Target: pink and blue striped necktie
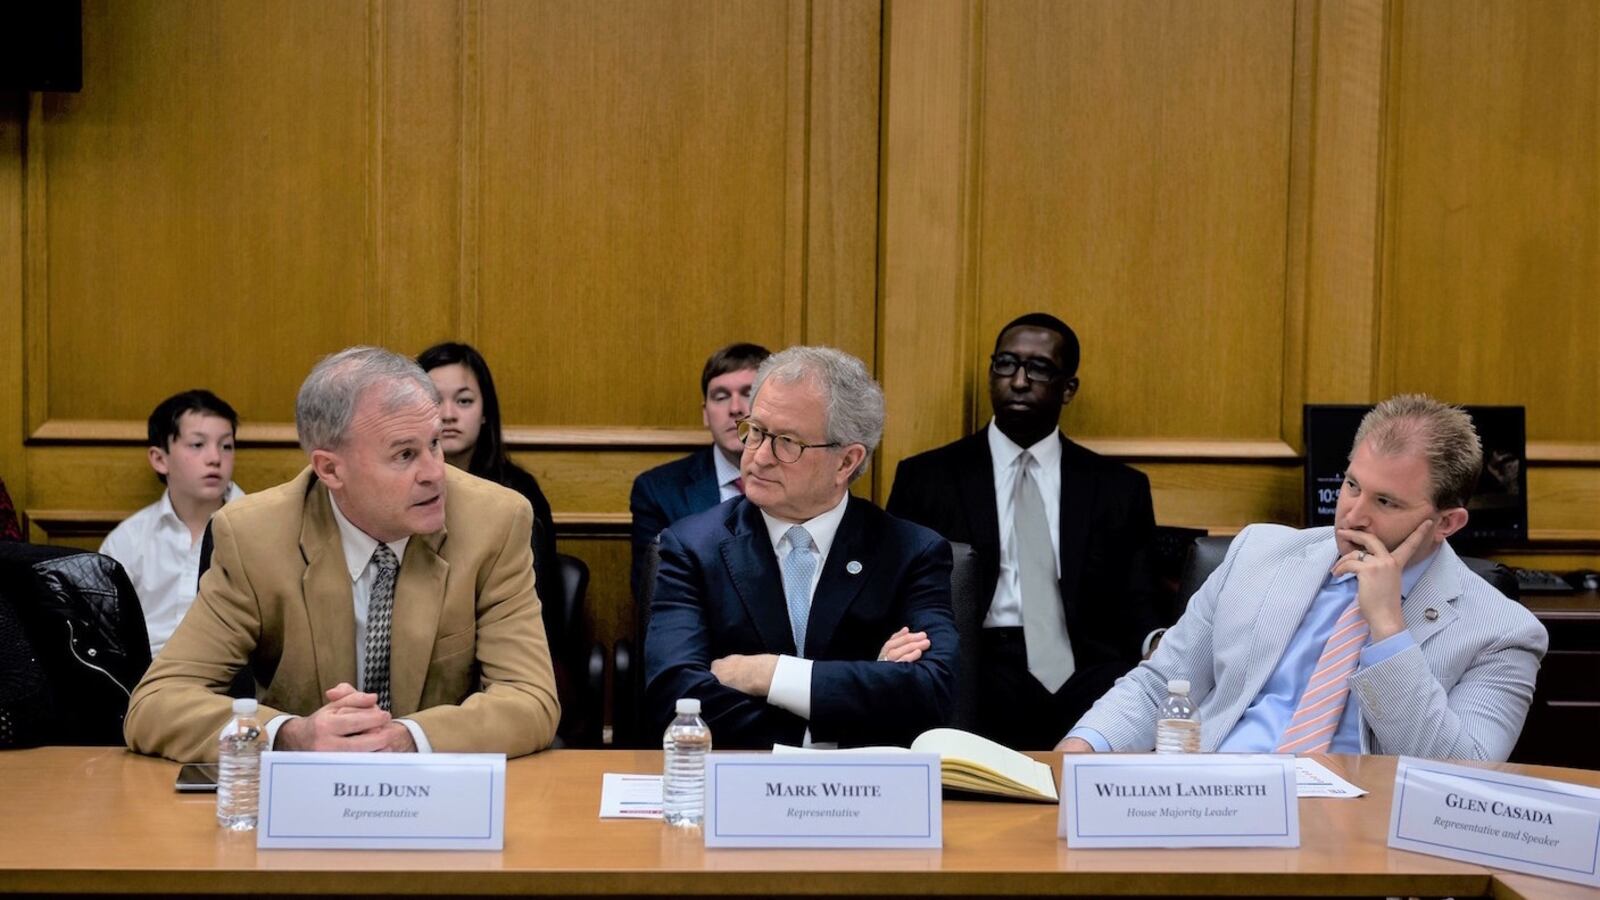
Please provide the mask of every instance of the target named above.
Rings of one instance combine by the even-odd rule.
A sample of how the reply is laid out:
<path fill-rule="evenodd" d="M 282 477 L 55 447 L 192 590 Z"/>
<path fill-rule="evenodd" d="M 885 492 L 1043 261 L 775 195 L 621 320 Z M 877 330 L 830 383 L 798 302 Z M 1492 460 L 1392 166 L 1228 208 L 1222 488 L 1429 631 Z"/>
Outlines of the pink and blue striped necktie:
<path fill-rule="evenodd" d="M 1283 733 L 1277 751 L 1283 753 L 1324 753 L 1328 751 L 1344 710 L 1349 692 L 1349 679 L 1357 667 L 1359 656 L 1369 637 L 1369 625 L 1361 613 L 1358 599 L 1353 599 L 1338 619 L 1303 693 L 1288 727 Z"/>

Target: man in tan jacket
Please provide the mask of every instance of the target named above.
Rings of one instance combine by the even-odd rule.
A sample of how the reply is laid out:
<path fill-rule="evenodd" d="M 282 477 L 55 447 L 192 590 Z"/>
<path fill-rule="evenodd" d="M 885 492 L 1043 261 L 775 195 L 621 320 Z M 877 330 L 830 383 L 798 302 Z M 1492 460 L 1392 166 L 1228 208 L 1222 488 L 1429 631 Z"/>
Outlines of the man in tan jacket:
<path fill-rule="evenodd" d="M 224 692 L 242 666 L 252 666 L 270 746 L 277 750 L 426 751 L 531 753 L 549 746 L 560 714 L 530 554 L 531 508 L 520 495 L 445 465 L 439 445 L 439 396 L 428 378 L 411 360 L 380 349 L 357 346 L 326 358 L 307 376 L 296 403 L 297 430 L 311 465 L 290 482 L 232 503 L 213 518 L 214 555 L 193 606 L 132 695 L 124 732 L 130 749 L 183 761 L 215 759 L 217 735 L 231 714 Z"/>

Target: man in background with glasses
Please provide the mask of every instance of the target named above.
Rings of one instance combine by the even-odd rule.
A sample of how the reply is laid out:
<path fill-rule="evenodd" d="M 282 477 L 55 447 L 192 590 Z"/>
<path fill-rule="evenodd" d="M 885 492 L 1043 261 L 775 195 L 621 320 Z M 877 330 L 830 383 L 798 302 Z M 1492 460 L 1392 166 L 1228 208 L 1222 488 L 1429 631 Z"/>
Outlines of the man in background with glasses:
<path fill-rule="evenodd" d="M 979 731 L 1016 749 L 1049 749 L 1114 681 L 1140 661 L 1147 635 L 1160 626 L 1149 559 L 1155 525 L 1148 479 L 1135 469 L 1103 458 L 1071 441 L 1059 432 L 1059 416 L 1078 391 L 1079 342 L 1073 330 L 1054 316 L 1034 312 L 1011 321 L 998 333 L 989 369 L 989 387 L 994 416 L 989 425 L 970 436 L 900 463 L 887 507 L 890 514 L 931 527 L 950 540 L 972 544 L 979 559 L 980 595 L 988 599 L 981 646 Z"/>
<path fill-rule="evenodd" d="M 672 524 L 660 535 L 660 558 L 645 646 L 646 708 L 656 727 L 666 726 L 677 698 L 698 697 L 718 748 L 769 748 L 774 744 L 906 745 L 922 731 L 945 724 L 951 711 L 957 642 L 950 600 L 951 554 L 949 543 L 925 528 L 892 518 L 868 501 L 849 495 L 848 486 L 863 473 L 883 431 L 884 407 L 881 391 L 859 359 L 829 347 L 793 347 L 768 358 L 758 370 L 749 416 L 738 425 L 744 495 Z M 883 660 L 885 641 L 890 641 L 899 661 Z"/>

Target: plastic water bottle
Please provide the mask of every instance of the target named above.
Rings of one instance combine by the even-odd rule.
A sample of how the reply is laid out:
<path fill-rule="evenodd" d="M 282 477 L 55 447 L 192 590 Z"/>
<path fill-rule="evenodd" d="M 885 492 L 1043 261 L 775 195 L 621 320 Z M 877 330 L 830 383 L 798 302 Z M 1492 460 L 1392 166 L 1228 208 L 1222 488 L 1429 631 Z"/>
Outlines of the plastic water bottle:
<path fill-rule="evenodd" d="M 664 757 L 663 802 L 664 819 L 668 825 L 684 827 L 699 827 L 704 819 L 706 757 L 711 748 L 712 740 L 709 728 L 700 717 L 701 706 L 699 699 L 685 698 L 676 702 L 676 717 L 666 729 L 663 740 Z"/>
<path fill-rule="evenodd" d="M 1197 712 L 1189 696 L 1190 684 L 1187 680 L 1175 679 L 1168 682 L 1169 695 L 1163 704 L 1156 730 L 1156 752 L 1161 754 L 1198 753 L 1200 744 L 1200 723 Z"/>
<path fill-rule="evenodd" d="M 264 742 L 263 730 L 257 720 L 257 700 L 244 698 L 233 700 L 233 716 L 219 738 L 218 761 L 217 819 L 220 827 L 235 831 L 252 830 L 256 827 L 259 801 L 260 755 Z"/>

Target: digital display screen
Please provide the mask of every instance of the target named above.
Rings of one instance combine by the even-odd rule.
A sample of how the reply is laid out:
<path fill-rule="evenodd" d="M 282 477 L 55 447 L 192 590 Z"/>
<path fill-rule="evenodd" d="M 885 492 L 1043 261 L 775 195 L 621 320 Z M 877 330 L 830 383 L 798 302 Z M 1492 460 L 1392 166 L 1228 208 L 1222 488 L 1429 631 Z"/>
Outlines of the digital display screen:
<path fill-rule="evenodd" d="M 1468 504 L 1469 522 L 1451 541 L 1456 545 L 1509 545 L 1527 540 L 1526 443 L 1525 408 L 1520 406 L 1463 406 L 1471 417 L 1483 446 L 1484 464 L 1476 490 Z M 1303 420 L 1306 459 L 1305 478 L 1305 505 L 1307 526 L 1333 525 L 1345 468 L 1360 421 L 1372 407 L 1361 405 L 1306 405 Z"/>

